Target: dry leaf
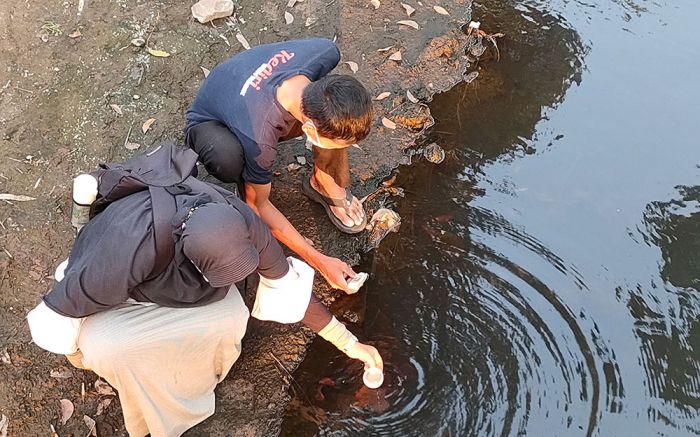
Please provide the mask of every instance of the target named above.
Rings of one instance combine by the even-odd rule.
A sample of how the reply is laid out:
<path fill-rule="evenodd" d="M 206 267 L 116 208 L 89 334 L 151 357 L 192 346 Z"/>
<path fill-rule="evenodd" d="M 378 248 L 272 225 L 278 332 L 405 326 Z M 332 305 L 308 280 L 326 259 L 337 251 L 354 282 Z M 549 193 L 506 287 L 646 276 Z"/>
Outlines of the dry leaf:
<path fill-rule="evenodd" d="M 200 66 L 201 69 L 203 73 L 205 78 L 207 78 L 210 73 L 210 70 L 204 67 Z"/>
<path fill-rule="evenodd" d="M 287 4 L 288 9 L 289 8 L 293 8 L 294 6 L 297 2 L 297 0 L 289 0 Z"/>
<path fill-rule="evenodd" d="M 343 62 L 348 65 L 352 72 L 355 73 L 357 72 L 359 68 L 357 63 L 352 61 Z"/>
<path fill-rule="evenodd" d="M 70 400 L 66 399 L 60 399 L 60 408 L 61 412 L 60 417 L 60 421 L 62 425 L 65 425 L 72 415 L 74 411 L 74 405 Z"/>
<path fill-rule="evenodd" d="M 112 108 L 114 112 L 121 116 L 124 115 L 120 106 L 116 104 L 110 104 L 111 110 Z"/>
<path fill-rule="evenodd" d="M 391 95 L 391 93 L 386 91 L 381 93 L 374 98 L 374 100 L 382 100 L 386 98 Z"/>
<path fill-rule="evenodd" d="M 415 12 L 415 8 L 407 4 L 403 3 L 401 3 L 401 5 L 405 10 L 407 14 L 409 17 Z"/>
<path fill-rule="evenodd" d="M 152 125 L 156 120 L 155 118 L 150 118 L 144 122 L 142 126 L 142 131 L 144 134 L 149 130 Z"/>
<path fill-rule="evenodd" d="M 380 6 L 380 0 L 370 0 L 370 2 L 376 11 Z"/>
<path fill-rule="evenodd" d="M 60 370 L 51 370 L 50 373 L 50 377 L 54 378 L 63 379 L 67 379 L 72 377 L 73 376 L 71 370 L 62 369 Z"/>
<path fill-rule="evenodd" d="M 445 15 L 449 15 L 448 11 L 442 7 L 440 6 L 434 6 L 433 8 L 438 14 Z"/>
<path fill-rule="evenodd" d="M 7 437 L 7 432 L 9 421 L 9 419 L 3 413 L 0 419 L 0 437 Z"/>
<path fill-rule="evenodd" d="M 285 21 L 287 25 L 292 24 L 294 21 L 294 16 L 289 12 L 285 11 L 284 15 Z"/>
<path fill-rule="evenodd" d="M 97 379 L 95 382 L 94 386 L 98 394 L 107 396 L 110 395 L 114 397 L 115 393 L 110 385 L 106 382 L 101 380 L 102 379 Z"/>
<path fill-rule="evenodd" d="M 389 119 L 385 117 L 383 117 L 382 120 L 382 124 L 386 127 L 393 130 L 394 128 L 395 130 L 397 126 L 396 123 Z"/>
<path fill-rule="evenodd" d="M 411 27 L 417 30 L 420 28 L 417 22 L 416 22 L 412 20 L 401 20 L 397 21 L 397 24 L 406 26 Z"/>
<path fill-rule="evenodd" d="M 83 418 L 86 425 L 89 429 L 90 430 L 88 435 L 97 435 L 96 430 L 96 423 L 93 419 L 86 415 L 85 414 Z"/>
<path fill-rule="evenodd" d="M 105 398 L 100 401 L 97 407 L 96 413 L 96 417 L 102 414 L 111 403 L 112 402 L 112 398 Z"/>
<path fill-rule="evenodd" d="M 140 148 L 141 145 L 138 143 L 130 142 L 126 142 L 124 146 L 127 150 L 135 150 L 139 148 Z"/>
<path fill-rule="evenodd" d="M 169 57 L 170 53 L 161 50 L 153 49 L 149 47 L 146 47 L 147 52 L 153 56 L 158 57 Z"/>
<path fill-rule="evenodd" d="M 79 30 L 75 30 L 75 31 L 68 35 L 69 37 L 74 39 L 79 37 L 82 36 L 81 32 Z"/>
<path fill-rule="evenodd" d="M 250 45 L 246 39 L 241 33 L 237 33 L 236 36 L 236 38 L 243 47 L 247 50 L 251 49 L 250 48 Z"/>
<path fill-rule="evenodd" d="M 411 90 L 407 90 L 406 93 L 408 100 L 413 103 L 417 103 L 420 101 L 409 91 Z"/>
<path fill-rule="evenodd" d="M 305 22 L 305 27 L 309 27 L 314 24 L 318 20 L 314 17 L 308 17 Z"/>
<path fill-rule="evenodd" d="M 400 51 L 398 51 L 389 56 L 389 60 L 397 61 L 398 62 L 402 60 L 402 55 Z"/>
<path fill-rule="evenodd" d="M 17 201 L 31 201 L 36 199 L 33 197 L 28 196 L 24 195 L 17 195 L 5 193 L 1 194 L 0 195 L 0 200 Z"/>
<path fill-rule="evenodd" d="M 386 48 L 377 49 L 378 52 L 384 52 L 388 51 L 394 47 L 393 44 L 392 46 L 384 47 Z"/>

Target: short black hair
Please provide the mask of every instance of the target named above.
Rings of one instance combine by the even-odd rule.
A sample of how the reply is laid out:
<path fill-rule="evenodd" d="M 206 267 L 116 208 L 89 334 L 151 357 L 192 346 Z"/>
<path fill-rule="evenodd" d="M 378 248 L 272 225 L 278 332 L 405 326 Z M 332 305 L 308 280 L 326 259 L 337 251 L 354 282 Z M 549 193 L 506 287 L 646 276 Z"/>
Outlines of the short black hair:
<path fill-rule="evenodd" d="M 328 75 L 307 85 L 302 94 L 302 112 L 314 122 L 319 135 L 331 139 L 340 139 L 352 142 L 362 141 L 369 134 L 374 116 L 371 97 L 365 87 L 354 77 L 347 75 Z"/>

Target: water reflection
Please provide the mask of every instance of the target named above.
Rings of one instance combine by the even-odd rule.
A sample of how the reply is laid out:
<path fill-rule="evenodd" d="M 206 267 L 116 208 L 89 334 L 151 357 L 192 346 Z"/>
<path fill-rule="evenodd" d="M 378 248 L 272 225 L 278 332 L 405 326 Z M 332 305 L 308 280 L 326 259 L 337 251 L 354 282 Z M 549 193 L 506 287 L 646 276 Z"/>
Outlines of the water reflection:
<path fill-rule="evenodd" d="M 283 435 L 683 435 L 700 432 L 700 329 L 698 315 L 700 308 L 700 188 L 693 183 L 669 192 L 675 185 L 697 179 L 700 153 L 692 144 L 692 123 L 679 123 L 661 135 L 655 124 L 659 118 L 677 120 L 698 100 L 684 96 L 686 105 L 659 115 L 643 111 L 644 99 L 678 95 L 682 87 L 670 84 L 665 90 L 644 89 L 635 62 L 606 71 L 616 50 L 635 51 L 654 43 L 642 39 L 637 46 L 621 47 L 616 33 L 599 35 L 608 22 L 617 32 L 638 31 L 649 25 L 633 3 L 558 5 L 523 2 L 475 5 L 475 14 L 490 31 L 506 30 L 508 38 L 499 42 L 502 60 L 481 66 L 478 80 L 437 97 L 431 107 L 438 124 L 425 142 L 437 141 L 447 149 L 448 157 L 439 167 L 422 161 L 400 170 L 396 185 L 406 188 L 406 198 L 395 204 L 404 221 L 400 233 L 389 237 L 360 269 L 372 273 L 364 292 L 340 301 L 335 311 L 346 320 L 359 320 L 358 330 L 384 353 L 387 366 L 386 384 L 377 392 L 362 388 L 360 366 L 319 340 L 298 372 L 293 401 L 286 415 Z M 684 66 L 689 57 L 680 55 L 670 60 Z M 603 25 L 591 25 L 600 14 L 606 14 Z M 633 11 L 637 24 L 624 17 Z"/>

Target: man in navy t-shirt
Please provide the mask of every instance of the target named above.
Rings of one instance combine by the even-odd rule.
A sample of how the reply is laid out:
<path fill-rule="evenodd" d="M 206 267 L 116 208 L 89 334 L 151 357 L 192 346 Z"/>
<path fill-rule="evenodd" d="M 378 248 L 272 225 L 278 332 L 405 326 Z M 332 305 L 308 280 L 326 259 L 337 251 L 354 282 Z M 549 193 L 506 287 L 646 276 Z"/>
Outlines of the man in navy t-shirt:
<path fill-rule="evenodd" d="M 328 74 L 340 61 L 340 53 L 335 44 L 327 39 L 314 38 L 262 45 L 240 53 L 214 68 L 205 80 L 187 113 L 186 142 L 200 157 L 207 170 L 221 181 L 238 185 L 246 201 L 271 229 L 274 236 L 321 272 L 333 287 L 347 290 L 347 278 L 356 276 L 353 270 L 341 260 L 323 255 L 309 244 L 269 200 L 273 169 L 278 143 L 304 134 L 313 145 L 314 168 L 311 178 L 303 183 L 304 194 L 322 204 L 332 222 L 344 233 L 357 233 L 364 229 L 367 219 L 361 204 L 350 192 L 348 148 L 368 136 L 373 118 L 372 101 L 367 91 L 353 76 Z"/>

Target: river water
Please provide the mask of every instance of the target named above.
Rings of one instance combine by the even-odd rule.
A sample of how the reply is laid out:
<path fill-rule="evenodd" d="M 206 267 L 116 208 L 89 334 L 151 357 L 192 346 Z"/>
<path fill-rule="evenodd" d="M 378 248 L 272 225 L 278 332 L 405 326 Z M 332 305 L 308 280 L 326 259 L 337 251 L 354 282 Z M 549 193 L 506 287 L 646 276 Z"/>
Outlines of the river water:
<path fill-rule="evenodd" d="M 361 322 L 350 326 L 363 339 L 377 346 L 386 361 L 385 385 L 377 391 L 361 387 L 361 367 L 318 339 L 295 376 L 293 399 L 286 413 L 282 435 L 385 435 L 408 436 L 526 435 L 588 436 L 700 435 L 700 141 L 696 131 L 700 126 L 700 40 L 696 28 L 700 19 L 700 3 L 694 0 L 654 1 L 630 0 L 516 1 L 475 3 L 472 15 L 486 31 L 507 33 L 499 42 L 500 58 L 478 64 L 479 78 L 436 97 L 430 106 L 437 123 L 423 142 L 435 141 L 447 150 L 447 159 L 439 166 L 422 160 L 399 169 L 395 185 L 406 189 L 406 198 L 387 201 L 404 218 L 400 231 L 387 238 L 359 269 L 372 274 L 362 292 L 339 302 L 339 316 L 357 315 Z"/>

